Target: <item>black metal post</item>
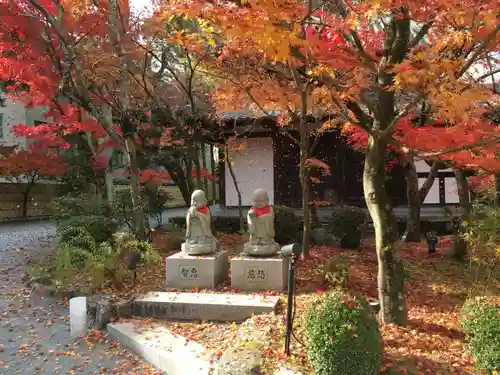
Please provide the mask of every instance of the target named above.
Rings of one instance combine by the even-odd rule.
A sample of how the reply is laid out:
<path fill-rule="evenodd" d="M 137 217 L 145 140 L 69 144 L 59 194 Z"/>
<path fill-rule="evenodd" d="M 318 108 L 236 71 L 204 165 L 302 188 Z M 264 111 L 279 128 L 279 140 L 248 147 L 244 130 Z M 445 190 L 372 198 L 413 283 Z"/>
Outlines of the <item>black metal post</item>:
<path fill-rule="evenodd" d="M 288 288 L 287 311 L 286 325 L 285 348 L 285 353 L 288 357 L 290 354 L 290 347 L 293 325 L 293 313 L 295 282 L 295 256 L 291 256 L 288 269 Z"/>

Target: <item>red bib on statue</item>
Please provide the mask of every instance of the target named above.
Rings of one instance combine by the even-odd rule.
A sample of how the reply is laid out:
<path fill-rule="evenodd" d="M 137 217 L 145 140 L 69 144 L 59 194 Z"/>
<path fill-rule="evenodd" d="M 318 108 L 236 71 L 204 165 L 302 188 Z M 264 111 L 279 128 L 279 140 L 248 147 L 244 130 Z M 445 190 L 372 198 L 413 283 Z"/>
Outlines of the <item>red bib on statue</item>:
<path fill-rule="evenodd" d="M 269 205 L 266 206 L 262 208 L 259 208 L 255 206 L 254 205 L 251 209 L 255 212 L 257 216 L 261 216 L 263 215 L 270 214 L 271 212 L 271 206 Z"/>
<path fill-rule="evenodd" d="M 197 211 L 203 213 L 203 214 L 207 214 L 208 212 L 208 207 L 206 206 L 204 206 L 199 208 L 198 207 Z"/>

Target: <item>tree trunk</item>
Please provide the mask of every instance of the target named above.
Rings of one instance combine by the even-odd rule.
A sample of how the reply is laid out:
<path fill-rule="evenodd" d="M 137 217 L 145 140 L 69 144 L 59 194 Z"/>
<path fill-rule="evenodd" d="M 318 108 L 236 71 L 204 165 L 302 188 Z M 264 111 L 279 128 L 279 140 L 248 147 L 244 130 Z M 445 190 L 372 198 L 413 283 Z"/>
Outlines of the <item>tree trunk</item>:
<path fill-rule="evenodd" d="M 456 226 L 456 233 L 454 237 L 454 256 L 458 261 L 463 261 L 467 252 L 467 242 L 462 238 L 461 233 L 464 225 L 469 220 L 472 207 L 470 196 L 470 191 L 468 181 L 465 172 L 454 168 L 455 178 L 456 178 L 459 201 L 461 212 L 460 218 Z"/>
<path fill-rule="evenodd" d="M 188 188 L 189 194 L 196 189 L 196 187 L 192 174 L 193 163 L 192 156 L 192 150 L 191 152 L 189 145 L 188 147 L 188 152 L 182 159 L 183 162 L 185 166 L 185 174 L 186 178 L 185 180 Z"/>
<path fill-rule="evenodd" d="M 300 157 L 299 172 L 302 194 L 303 220 L 302 248 L 304 258 L 309 258 L 309 249 L 311 238 L 311 223 L 309 202 L 310 198 L 309 179 L 309 173 L 307 165 L 307 159 L 309 151 L 309 141 L 307 135 L 305 120 L 305 114 L 301 115 L 300 138 Z"/>
<path fill-rule="evenodd" d="M 128 161 L 128 171 L 130 179 L 131 196 L 132 204 L 132 219 L 134 223 L 136 237 L 140 240 L 144 241 L 148 239 L 148 234 L 146 230 L 147 225 L 142 202 L 140 183 L 140 173 L 137 161 L 137 157 L 135 143 L 135 129 L 134 120 L 129 112 L 130 110 L 130 93 L 127 84 L 128 73 L 130 70 L 126 59 L 124 46 L 122 44 L 122 38 L 125 32 L 121 26 L 128 24 L 129 19 L 123 19 L 124 13 L 119 14 L 118 0 L 109 0 L 109 16 L 110 34 L 120 65 L 119 73 L 117 77 L 118 86 L 118 90 L 120 97 L 121 114 L 122 118 L 121 129 L 124 135 L 125 145 L 125 149 Z"/>
<path fill-rule="evenodd" d="M 186 205 L 190 206 L 191 202 L 189 184 L 184 175 L 182 170 L 181 168 L 180 172 L 175 171 L 171 171 L 170 175 L 174 184 L 178 187 L 183 199 L 186 204 Z"/>
<path fill-rule="evenodd" d="M 142 201 L 140 181 L 140 173 L 137 161 L 136 149 L 134 139 L 126 136 L 125 141 L 128 168 L 130 180 L 132 207 L 132 219 L 134 224 L 135 234 L 139 240 L 143 241 L 147 240 L 148 236 L 146 229 L 146 219 L 143 207 Z"/>
<path fill-rule="evenodd" d="M 202 168 L 204 171 L 205 176 L 202 177 L 203 183 L 203 188 L 205 192 L 207 197 L 209 197 L 209 193 L 208 180 L 206 176 L 207 170 L 206 150 L 205 143 L 201 142 L 200 146 L 201 152 L 202 164 Z M 212 198 L 212 203 L 215 198 L 213 196 Z"/>
<path fill-rule="evenodd" d="M 109 205 L 112 205 L 114 200 L 114 191 L 113 178 L 111 173 L 111 169 L 108 165 L 108 167 L 105 172 L 105 179 L 106 191 L 107 201 Z"/>
<path fill-rule="evenodd" d="M 380 318 L 385 323 L 392 323 L 400 325 L 405 325 L 407 321 L 407 314 L 404 290 L 404 267 L 401 259 L 397 256 L 396 251 L 398 236 L 398 230 L 396 218 L 385 189 L 386 174 L 385 169 L 385 160 L 386 140 L 369 136 L 368 147 L 366 151 L 363 178 L 364 193 L 367 206 L 371 216 L 375 230 L 377 259 L 378 259 L 378 285 L 380 308 Z"/>
<path fill-rule="evenodd" d="M 229 171 L 237 193 L 238 203 L 239 226 L 240 231 L 243 232 L 245 229 L 245 219 L 243 214 L 242 205 L 242 196 L 231 162 L 230 157 L 229 146 L 228 142 L 226 142 L 225 149 L 225 158 L 227 166 Z"/>
<path fill-rule="evenodd" d="M 311 228 L 311 229 L 318 228 L 321 226 L 317 210 L 317 206 L 315 204 L 311 204 L 313 205 L 310 205 Z M 308 182 L 309 186 L 308 188 L 309 190 L 309 194 L 312 195 L 313 188 L 312 190 L 313 185 L 310 176 L 308 176 Z"/>
<path fill-rule="evenodd" d="M 407 205 L 408 213 L 407 211 L 406 230 L 402 239 L 406 242 L 420 242 L 420 224 L 421 204 L 419 195 L 418 178 L 417 172 L 413 157 L 409 156 L 405 166 L 405 176 L 407 188 Z"/>
<path fill-rule="evenodd" d="M 29 188 L 25 191 L 23 191 L 22 196 L 23 194 L 22 211 L 22 220 L 25 221 L 27 220 L 28 214 L 28 204 L 30 192 L 31 189 Z"/>
<path fill-rule="evenodd" d="M 498 207 L 500 207 L 500 174 L 498 173 L 496 174 L 495 175 L 495 205 Z"/>
<path fill-rule="evenodd" d="M 215 159 L 214 152 L 214 147 L 211 143 L 210 146 L 210 159 L 211 173 L 213 177 L 211 181 L 211 187 L 213 199 L 215 205 L 217 198 L 217 184 L 216 186 L 217 181 L 215 177 L 216 177 Z M 223 173 L 222 170 L 221 173 Z"/>
<path fill-rule="evenodd" d="M 200 155 L 199 150 L 200 152 L 199 143 L 195 142 L 193 147 L 194 155 L 193 161 L 195 165 L 196 183 L 195 185 L 197 189 L 202 189 L 203 187 L 203 182 L 201 176 Z"/>
<path fill-rule="evenodd" d="M 407 190 L 408 210 L 405 234 L 403 237 L 405 242 L 420 242 L 420 218 L 422 205 L 427 195 L 434 183 L 439 171 L 440 163 L 437 161 L 433 163 L 425 182 L 419 189 L 418 186 L 418 177 L 413 157 L 411 157 L 407 162 L 405 169 L 405 174 L 407 185 Z"/>

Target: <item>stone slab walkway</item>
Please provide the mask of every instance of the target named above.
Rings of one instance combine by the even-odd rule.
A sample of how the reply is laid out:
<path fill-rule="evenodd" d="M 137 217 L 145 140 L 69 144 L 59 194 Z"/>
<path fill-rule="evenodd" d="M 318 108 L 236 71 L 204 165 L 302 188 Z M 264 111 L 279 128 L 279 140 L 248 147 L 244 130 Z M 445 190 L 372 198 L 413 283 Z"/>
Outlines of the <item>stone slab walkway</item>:
<path fill-rule="evenodd" d="M 55 234 L 55 229 L 49 222 L 31 222 L 25 223 L 0 224 L 0 375 L 23 374 L 29 375 L 36 374 L 50 375 L 65 374 L 162 374 L 104 337 L 99 340 L 95 339 L 79 340 L 71 339 L 69 334 L 68 309 L 53 298 L 43 298 L 35 294 L 27 287 L 22 279 L 30 259 L 34 259 L 49 245 Z"/>

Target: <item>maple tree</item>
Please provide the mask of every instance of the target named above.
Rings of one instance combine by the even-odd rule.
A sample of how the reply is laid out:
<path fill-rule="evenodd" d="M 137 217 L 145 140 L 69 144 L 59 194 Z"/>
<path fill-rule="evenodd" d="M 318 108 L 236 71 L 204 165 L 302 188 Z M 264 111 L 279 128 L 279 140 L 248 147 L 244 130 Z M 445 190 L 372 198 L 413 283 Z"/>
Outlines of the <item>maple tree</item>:
<path fill-rule="evenodd" d="M 140 192 L 140 172 L 137 149 L 141 140 L 138 135 L 141 124 L 148 123 L 162 133 L 168 134 L 168 129 L 175 128 L 186 141 L 186 147 L 200 179 L 200 144 L 203 140 L 203 120 L 199 114 L 204 109 L 205 93 L 195 75 L 197 67 L 205 54 L 203 40 L 184 36 L 175 20 L 166 22 L 154 16 L 148 19 L 132 13 L 127 0 L 114 0 L 94 2 L 90 0 L 66 0 L 62 1 L 42 0 L 7 0 L 0 3 L 1 18 L 0 23 L 0 78 L 6 82 L 5 91 L 15 99 L 22 100 L 29 106 L 42 106 L 48 108 L 47 123 L 38 130 L 38 136 L 56 139 L 73 133 L 88 144 L 92 160 L 115 149 L 121 150 L 126 157 L 126 168 L 132 195 L 133 215 L 139 237 L 147 238 Z M 110 178 L 106 178 L 108 201 L 112 201 L 113 190 Z M 33 131 L 26 127 L 18 131 L 29 135 Z M 109 177 L 111 170 L 103 168 Z"/>
<path fill-rule="evenodd" d="M 417 106 L 425 100 L 431 107 L 432 119 L 445 119 L 453 124 L 470 125 L 481 110 L 479 103 L 491 94 L 466 75 L 469 69 L 498 49 L 498 30 L 497 21 L 499 1 L 477 1 L 473 2 L 432 0 L 334 1 L 301 3 L 293 0 L 230 2 L 181 1 L 167 3 L 163 10 L 165 18 L 173 12 L 181 12 L 197 19 L 203 19 L 215 28 L 223 46 L 220 55 L 211 68 L 221 79 L 221 85 L 216 92 L 219 103 L 243 107 L 250 105 L 267 113 L 279 111 L 278 122 L 284 126 L 298 124 L 301 148 L 301 175 L 303 199 L 307 196 L 306 175 L 308 115 L 314 114 L 315 120 L 331 113 L 343 120 L 343 127 L 358 126 L 367 136 L 363 181 L 365 200 L 374 224 L 379 264 L 378 286 L 382 321 L 405 324 L 407 317 L 404 290 L 403 264 L 396 254 L 398 235 L 396 218 L 385 189 L 385 156 L 388 145 L 393 145 L 407 153 L 409 160 L 420 153 L 426 158 L 446 154 L 442 142 L 430 153 L 423 152 L 428 139 L 440 130 L 429 129 L 424 138 L 418 138 L 419 144 L 411 144 L 410 137 L 398 134 L 397 129 L 414 116 Z M 479 144 L 479 140 L 468 136 L 464 150 Z M 330 126 L 331 121 L 323 121 L 320 126 Z M 304 222 L 309 219 L 305 210 Z"/>
<path fill-rule="evenodd" d="M 317 183 L 318 179 L 311 181 L 311 172 L 314 168 L 322 174 L 330 174 L 329 166 L 313 157 L 315 148 L 318 144 L 321 134 L 331 130 L 332 126 L 323 126 L 322 122 L 332 108 L 331 104 L 324 100 L 325 89 L 319 88 L 311 91 L 294 80 L 294 75 L 288 73 L 284 77 L 269 71 L 264 65 L 268 60 L 253 55 L 253 51 L 259 51 L 261 47 L 256 43 L 246 40 L 244 34 L 240 40 L 237 34 L 232 36 L 232 32 L 238 33 L 239 27 L 256 27 L 248 19 L 242 20 L 234 9 L 226 9 L 234 4 L 230 2 L 219 4 L 220 8 L 215 6 L 213 14 L 204 12 L 203 17 L 197 17 L 204 2 L 185 4 L 181 0 L 176 8 L 167 8 L 166 12 L 158 12 L 163 17 L 169 17 L 173 13 L 182 17 L 190 16 L 209 26 L 202 30 L 209 39 L 210 35 L 218 47 L 218 53 L 205 59 L 202 73 L 217 80 L 219 85 L 212 95 L 212 100 L 218 112 L 235 111 L 258 117 L 262 115 L 276 119 L 282 132 L 301 147 L 299 169 L 302 196 L 304 224 L 302 244 L 304 249 L 303 254 L 307 258 L 311 232 L 311 220 L 318 222 L 315 212 L 316 202 L 310 201 L 312 183 Z M 236 28 L 225 25 L 227 13 L 238 22 Z M 294 35 L 290 35 L 285 31 L 284 35 L 292 42 L 298 38 Z M 296 4 L 292 2 L 284 7 L 290 11 Z M 224 44 L 225 38 L 231 38 L 234 43 Z M 280 49 L 285 51 L 289 48 L 285 45 Z M 300 137 L 294 136 L 294 130 L 299 133 Z M 250 13 L 245 13 L 242 17 L 248 17 Z M 257 36 L 260 31 L 252 30 Z M 262 15 L 268 9 L 264 8 Z M 282 71 L 278 66 L 278 73 Z M 302 107 L 302 111 L 295 110 Z M 245 12 L 246 7 L 241 8 Z"/>
<path fill-rule="evenodd" d="M 146 169 L 141 174 L 141 179 L 146 179 L 150 180 L 154 183 L 174 183 L 179 189 L 185 203 L 190 206 L 192 191 L 198 188 L 204 188 L 208 195 L 208 182 L 212 181 L 212 189 L 215 185 L 216 176 L 207 170 L 206 163 L 206 149 L 203 135 L 200 142 L 191 143 L 184 141 L 190 137 L 184 130 L 173 129 L 167 133 L 158 133 L 158 129 L 151 128 L 140 132 L 139 135 L 141 139 L 141 153 L 144 160 Z M 202 163 L 195 161 L 194 157 L 200 157 L 201 154 Z M 215 164 L 212 154 L 210 162 L 211 167 Z M 217 195 L 212 191 L 212 197 Z M 212 146 L 209 153 L 213 153 Z"/>
<path fill-rule="evenodd" d="M 363 182 L 366 202 L 374 224 L 379 262 L 379 296 L 383 321 L 402 324 L 406 321 L 403 264 L 396 254 L 398 234 L 395 216 L 385 189 L 385 155 L 389 144 L 405 152 L 410 165 L 412 158 L 452 158 L 455 163 L 480 165 L 475 151 L 495 147 L 497 134 L 487 123 L 476 120 L 484 108 L 478 103 L 490 99 L 491 92 L 466 75 L 470 68 L 498 50 L 498 1 L 395 0 L 302 2 L 287 0 L 243 2 L 165 1 L 148 22 L 140 22 L 130 13 L 127 1 L 101 1 L 98 6 L 87 0 L 8 0 L 0 4 L 2 37 L 0 67 L 1 79 L 9 81 L 8 93 L 27 99 L 31 105 L 45 105 L 51 108 L 53 131 L 46 133 L 74 132 L 84 137 L 96 152 L 110 144 L 125 151 L 131 187 L 135 221 L 141 237 L 145 237 L 144 218 L 140 194 L 140 171 L 137 159 L 137 128 L 141 122 L 148 121 L 161 129 L 175 126 L 183 131 L 195 164 L 200 164 L 198 144 L 203 141 L 204 130 L 212 125 L 203 114 L 207 106 L 205 86 L 198 81 L 200 74 L 217 82 L 212 98 L 219 111 L 230 106 L 248 107 L 276 118 L 281 130 L 291 136 L 293 128 L 300 136 L 293 139 L 300 144 L 300 173 L 304 214 L 304 247 L 308 246 L 311 147 L 309 136 L 336 126 L 359 127 L 367 136 Z M 409 135 L 418 135 L 410 129 L 397 131 L 416 115 L 415 110 L 424 100 L 430 105 L 432 119 L 444 119 L 451 124 L 444 133 L 432 126 L 414 145 Z M 449 144 L 426 142 L 435 136 L 452 141 L 460 130 L 477 129 L 477 135 L 468 134 L 465 143 L 448 148 Z M 69 112 L 74 119 L 64 124 Z M 482 161 L 482 167 L 492 167 Z"/>
<path fill-rule="evenodd" d="M 65 164 L 58 155 L 57 151 L 39 147 L 33 147 L 26 150 L 24 149 L 12 148 L 0 154 L 0 175 L 6 180 L 16 186 L 21 193 L 23 198 L 22 203 L 22 217 L 24 221 L 27 218 L 28 212 L 28 203 L 33 187 L 44 180 L 48 180 L 63 173 L 65 169 Z"/>

